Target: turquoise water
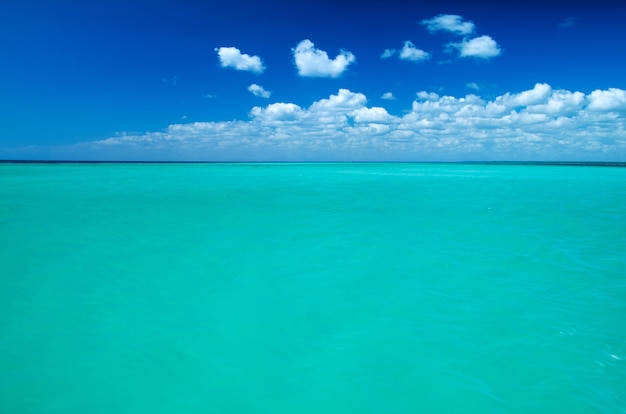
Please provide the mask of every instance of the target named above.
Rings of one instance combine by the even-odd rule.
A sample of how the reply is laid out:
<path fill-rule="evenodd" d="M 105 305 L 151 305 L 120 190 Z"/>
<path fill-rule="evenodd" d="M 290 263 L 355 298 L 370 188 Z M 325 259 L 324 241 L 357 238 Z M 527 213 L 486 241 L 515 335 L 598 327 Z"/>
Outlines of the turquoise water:
<path fill-rule="evenodd" d="M 441 164 L 0 164 L 0 413 L 443 413 L 626 413 L 626 168 L 561 166 Z"/>

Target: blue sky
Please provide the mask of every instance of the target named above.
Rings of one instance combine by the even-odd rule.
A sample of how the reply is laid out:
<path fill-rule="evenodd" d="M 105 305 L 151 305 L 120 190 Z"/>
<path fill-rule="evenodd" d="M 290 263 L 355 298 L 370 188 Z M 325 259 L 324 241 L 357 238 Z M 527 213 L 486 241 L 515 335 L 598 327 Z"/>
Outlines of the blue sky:
<path fill-rule="evenodd" d="M 277 160 L 387 160 L 426 161 L 495 160 L 567 160 L 626 161 L 626 5 L 616 1 L 562 2 L 378 1 L 230 1 L 226 2 L 115 0 L 68 1 L 0 0 L 0 159 L 272 161 Z"/>

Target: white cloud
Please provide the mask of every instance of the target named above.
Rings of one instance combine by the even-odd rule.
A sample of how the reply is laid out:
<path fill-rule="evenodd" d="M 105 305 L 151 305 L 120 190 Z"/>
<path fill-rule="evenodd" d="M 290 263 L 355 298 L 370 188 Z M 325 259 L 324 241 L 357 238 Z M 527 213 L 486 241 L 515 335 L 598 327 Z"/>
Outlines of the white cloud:
<path fill-rule="evenodd" d="M 399 51 L 395 49 L 387 49 L 379 56 L 383 59 L 389 58 L 398 53 L 398 58 L 404 60 L 413 61 L 415 62 L 429 59 L 431 54 L 415 47 L 415 45 L 410 41 L 405 41 L 403 47 Z"/>
<path fill-rule="evenodd" d="M 367 100 L 364 94 L 352 92 L 346 89 L 340 89 L 337 95 L 332 95 L 327 99 L 322 99 L 313 103 L 309 108 L 308 112 L 316 121 L 326 126 L 337 125 L 343 125 L 347 122 L 349 114 L 358 109 L 364 107 Z"/>
<path fill-rule="evenodd" d="M 467 83 L 466 86 L 467 88 L 472 89 L 477 91 L 480 90 L 480 86 L 475 82 L 469 82 L 471 83 Z"/>
<path fill-rule="evenodd" d="M 489 36 L 485 35 L 478 36 L 470 39 L 469 36 L 475 32 L 475 26 L 473 22 L 469 21 L 464 21 L 462 16 L 447 14 L 441 14 L 431 19 L 423 20 L 420 22 L 431 33 L 439 31 L 445 31 L 462 36 L 461 42 L 452 42 L 447 44 L 446 48 L 448 52 L 452 49 L 457 49 L 459 52 L 459 57 L 492 58 L 501 54 L 501 48 L 494 39 Z"/>
<path fill-rule="evenodd" d="M 501 54 L 501 50 L 497 42 L 487 35 L 483 35 L 472 39 L 465 39 L 459 43 L 450 43 L 449 45 L 460 50 L 460 57 L 492 58 Z"/>
<path fill-rule="evenodd" d="M 445 96 L 425 91 L 418 92 L 412 106 L 401 116 L 390 115 L 385 108 L 368 106 L 365 95 L 344 89 L 305 108 L 287 101 L 251 108 L 248 121 L 200 122 L 171 125 L 163 131 L 138 134 L 122 134 L 99 141 L 80 144 L 67 150 L 104 158 L 144 158 L 231 160 L 345 160 L 356 159 L 371 160 L 465 160 L 470 159 L 545 160 L 623 160 L 626 156 L 626 91 L 619 89 L 595 90 L 588 94 L 576 91 L 554 90 L 550 85 L 539 83 L 529 90 L 503 94 L 489 101 L 473 93 L 462 97 Z"/>
<path fill-rule="evenodd" d="M 282 122 L 295 121 L 301 118 L 304 113 L 302 109 L 298 105 L 291 103 L 284 103 L 279 103 L 271 104 L 264 108 L 260 107 L 254 107 L 250 112 L 250 116 L 264 123 L 271 124 L 278 122 Z"/>
<path fill-rule="evenodd" d="M 446 31 L 460 35 L 467 35 L 474 32 L 475 26 L 473 22 L 469 21 L 463 21 L 463 17 L 458 15 L 441 14 L 431 19 L 422 20 L 420 24 L 424 25 L 429 32 Z"/>
<path fill-rule="evenodd" d="M 411 41 L 405 41 L 403 48 L 399 51 L 399 58 L 404 60 L 415 61 L 419 61 L 429 59 L 430 57 L 429 53 L 415 47 Z"/>
<path fill-rule="evenodd" d="M 271 94 L 271 92 L 266 90 L 261 86 L 256 84 L 252 84 L 248 87 L 248 91 L 252 93 L 254 95 L 258 97 L 266 98 L 270 98 Z"/>
<path fill-rule="evenodd" d="M 507 93 L 499 97 L 495 101 L 496 104 L 501 104 L 507 107 L 513 107 L 534 105 L 546 103 L 548 99 L 552 94 L 552 87 L 548 84 L 542 83 L 538 83 L 530 90 L 524 91 L 520 93 L 514 94 Z"/>
<path fill-rule="evenodd" d="M 314 43 L 307 39 L 302 41 L 293 49 L 294 61 L 300 76 L 307 77 L 338 77 L 347 70 L 348 66 L 356 60 L 354 55 L 351 52 L 342 50 L 334 59 L 330 59 L 325 51 L 315 48 Z"/>
<path fill-rule="evenodd" d="M 390 92 L 385 92 L 381 97 L 381 99 L 388 100 L 393 100 L 395 99 L 394 95 Z"/>
<path fill-rule="evenodd" d="M 577 114 L 582 108 L 585 101 L 585 95 L 581 92 L 573 92 L 562 90 L 553 91 L 543 102 L 532 104 L 527 107 L 528 112 L 544 113 L 553 116 L 572 116 Z"/>
<path fill-rule="evenodd" d="M 222 47 L 214 49 L 218 55 L 222 67 L 228 67 L 236 69 L 236 70 L 253 72 L 259 74 L 265 70 L 261 58 L 257 56 L 251 56 L 247 54 L 242 54 L 239 49 L 232 47 Z"/>
<path fill-rule="evenodd" d="M 626 91 L 614 88 L 611 88 L 607 90 L 594 90 L 589 96 L 589 109 L 600 111 L 608 111 L 619 110 L 624 111 L 626 108 Z"/>
<path fill-rule="evenodd" d="M 384 108 L 380 107 L 374 107 L 370 108 L 366 107 L 355 109 L 350 115 L 356 123 L 381 123 L 386 124 L 394 122 L 394 117 L 389 114 Z"/>

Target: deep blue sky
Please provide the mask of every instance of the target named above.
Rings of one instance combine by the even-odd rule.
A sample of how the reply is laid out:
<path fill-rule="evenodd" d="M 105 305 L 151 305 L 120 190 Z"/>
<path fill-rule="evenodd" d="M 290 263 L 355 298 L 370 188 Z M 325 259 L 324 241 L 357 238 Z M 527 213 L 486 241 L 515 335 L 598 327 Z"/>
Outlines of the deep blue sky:
<path fill-rule="evenodd" d="M 186 0 L 158 1 L 70 1 L 0 0 L 0 158 L 249 160 L 374 159 L 380 160 L 555 159 L 626 160 L 626 67 L 626 4 L 606 1 L 573 2 L 365 1 L 243 1 L 205 2 Z M 298 71 L 294 49 L 307 38 L 332 60 L 343 51 L 352 61 L 337 73 L 315 71 L 315 61 Z M 217 52 L 226 46 L 260 60 L 263 68 L 224 66 Z M 399 58 L 406 40 L 428 57 L 415 61 Z M 440 16 L 469 29 L 463 34 L 450 25 L 436 30 L 426 23 Z M 463 57 L 462 44 L 482 37 L 482 46 Z M 260 86 L 258 96 L 248 90 L 252 84 Z M 389 58 L 380 58 L 386 50 L 395 50 Z"/>

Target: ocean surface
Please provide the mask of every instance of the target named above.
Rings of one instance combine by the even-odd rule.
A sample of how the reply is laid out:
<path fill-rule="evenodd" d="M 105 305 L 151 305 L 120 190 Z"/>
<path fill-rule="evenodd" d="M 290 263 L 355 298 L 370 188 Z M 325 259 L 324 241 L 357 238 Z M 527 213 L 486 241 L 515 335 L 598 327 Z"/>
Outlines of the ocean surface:
<path fill-rule="evenodd" d="M 626 168 L 585 166 L 446 164 L 20 164 L 0 163 L 0 413 L 419 413 L 626 413 Z"/>

